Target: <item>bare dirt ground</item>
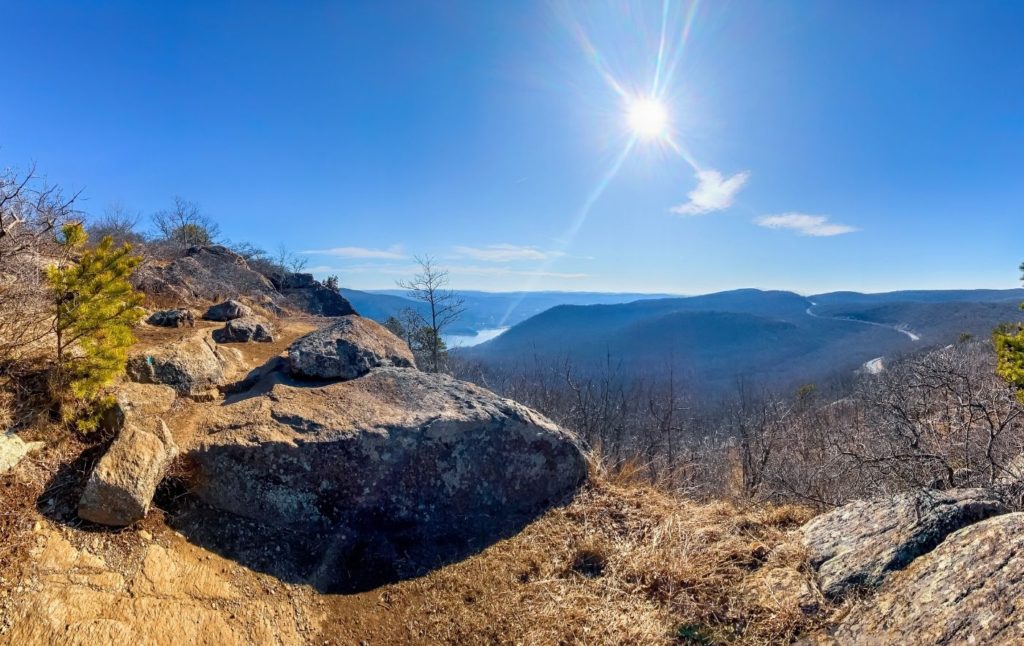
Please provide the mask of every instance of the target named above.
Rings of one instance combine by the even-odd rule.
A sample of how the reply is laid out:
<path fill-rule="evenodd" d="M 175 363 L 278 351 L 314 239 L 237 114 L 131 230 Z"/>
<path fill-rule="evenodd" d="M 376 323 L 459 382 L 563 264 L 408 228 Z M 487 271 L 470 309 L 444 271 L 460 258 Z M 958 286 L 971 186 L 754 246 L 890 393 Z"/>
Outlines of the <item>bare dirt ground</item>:
<path fill-rule="evenodd" d="M 66 436 L 0 479 L 0 644 L 131 644 L 140 646 L 277 644 L 546 644 L 773 643 L 787 640 L 808 624 L 807 606 L 817 603 L 799 554 L 785 547 L 786 532 L 808 518 L 806 510 L 791 507 L 745 511 L 724 503 L 704 505 L 684 501 L 647 486 L 597 477 L 568 506 L 548 512 L 519 534 L 425 576 L 356 594 L 325 595 L 302 583 L 286 583 L 192 544 L 173 528 L 173 491 L 162 491 L 150 516 L 136 525 L 118 531 L 81 522 L 73 511 L 83 483 L 103 447 Z M 272 344 L 232 344 L 241 353 L 240 378 L 282 353 L 291 341 L 316 327 L 316 318 L 293 318 L 279 322 L 280 337 Z M 166 421 L 182 447 L 192 443 L 205 410 L 220 403 L 180 399 Z M 142 327 L 137 349 L 166 344 L 195 330 Z M 203 321 L 197 329 L 217 327 Z"/>

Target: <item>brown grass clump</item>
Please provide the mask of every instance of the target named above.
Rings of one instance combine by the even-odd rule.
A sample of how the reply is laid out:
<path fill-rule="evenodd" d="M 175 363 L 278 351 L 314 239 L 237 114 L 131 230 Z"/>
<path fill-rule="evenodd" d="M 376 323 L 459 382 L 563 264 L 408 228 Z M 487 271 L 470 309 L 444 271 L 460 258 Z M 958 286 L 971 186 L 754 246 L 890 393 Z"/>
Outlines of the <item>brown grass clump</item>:
<path fill-rule="evenodd" d="M 329 643 L 452 643 L 497 644 L 764 644 L 788 642 L 815 622 L 818 599 L 806 573 L 804 553 L 784 541 L 787 532 L 813 515 L 807 509 L 791 506 L 745 510 L 729 503 L 702 504 L 683 500 L 646 485 L 617 483 L 596 479 L 567 507 L 551 511 L 516 536 L 496 544 L 477 555 L 423 577 L 354 596 L 329 599 L 327 612 L 340 618 L 326 625 L 322 637 Z"/>

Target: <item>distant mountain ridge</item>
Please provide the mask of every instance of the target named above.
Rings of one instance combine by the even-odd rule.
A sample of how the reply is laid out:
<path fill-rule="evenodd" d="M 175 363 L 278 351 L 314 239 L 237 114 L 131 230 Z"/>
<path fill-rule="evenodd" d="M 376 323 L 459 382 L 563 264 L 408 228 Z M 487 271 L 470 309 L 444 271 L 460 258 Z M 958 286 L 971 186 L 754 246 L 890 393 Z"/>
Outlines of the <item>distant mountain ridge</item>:
<path fill-rule="evenodd" d="M 926 347 L 955 342 L 961 334 L 988 335 L 1001 322 L 1020 320 L 1019 302 L 1024 301 L 1024 290 L 921 291 L 868 294 L 838 292 L 807 297 L 791 292 L 743 289 L 692 297 L 651 299 L 617 304 L 589 305 L 559 305 L 526 320 L 489 342 L 459 351 L 462 356 L 492 367 L 509 366 L 529 357 L 531 361 L 568 360 L 585 369 L 613 359 L 629 372 L 660 375 L 670 369 L 689 381 L 697 391 L 716 392 L 730 387 L 739 379 L 777 387 L 788 387 L 856 369 L 871 359 L 914 351 Z"/>

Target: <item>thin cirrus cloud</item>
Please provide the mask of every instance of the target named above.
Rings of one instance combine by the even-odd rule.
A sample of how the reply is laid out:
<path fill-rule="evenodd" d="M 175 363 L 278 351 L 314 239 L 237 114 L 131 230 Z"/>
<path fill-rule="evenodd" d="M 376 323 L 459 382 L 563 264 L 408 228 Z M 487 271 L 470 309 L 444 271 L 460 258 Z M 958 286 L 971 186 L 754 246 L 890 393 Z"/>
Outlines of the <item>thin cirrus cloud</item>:
<path fill-rule="evenodd" d="M 546 251 L 530 246 L 521 246 L 504 243 L 490 245 L 483 247 L 455 246 L 454 250 L 459 256 L 466 257 L 479 261 L 492 262 L 541 261 L 565 255 L 561 252 Z"/>
<path fill-rule="evenodd" d="M 689 202 L 671 208 L 671 212 L 680 215 L 689 216 L 702 215 L 717 211 L 725 210 L 733 205 L 736 195 L 744 185 L 749 177 L 749 172 L 743 171 L 726 178 L 717 170 L 708 169 L 697 171 L 698 186 L 687 194 Z"/>
<path fill-rule="evenodd" d="M 303 254 L 314 255 L 321 255 L 354 259 L 388 259 L 392 260 L 403 259 L 407 257 L 404 253 L 401 246 L 395 245 L 385 250 L 351 246 L 322 249 L 306 250 L 302 252 Z"/>
<path fill-rule="evenodd" d="M 755 222 L 760 226 L 773 229 L 784 229 L 791 230 L 802 236 L 825 237 L 840 235 L 857 231 L 856 227 L 830 222 L 828 216 L 803 214 L 799 213 L 787 213 L 783 214 L 759 217 Z"/>

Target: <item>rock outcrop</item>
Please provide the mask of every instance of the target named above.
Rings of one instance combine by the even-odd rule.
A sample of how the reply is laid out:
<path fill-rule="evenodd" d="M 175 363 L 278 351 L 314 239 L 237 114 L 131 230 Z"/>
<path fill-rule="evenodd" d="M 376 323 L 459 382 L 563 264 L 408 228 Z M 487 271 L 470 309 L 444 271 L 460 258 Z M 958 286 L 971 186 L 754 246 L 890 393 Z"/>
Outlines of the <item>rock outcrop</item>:
<path fill-rule="evenodd" d="M 222 365 L 206 333 L 197 333 L 192 336 L 164 347 L 152 349 L 132 355 L 128 360 L 127 371 L 129 378 L 136 382 L 150 384 L 164 384 L 174 389 L 178 394 L 192 396 L 202 396 L 223 382 L 225 374 Z"/>
<path fill-rule="evenodd" d="M 223 328 L 213 332 L 213 339 L 219 343 L 242 342 L 270 342 L 274 340 L 275 331 L 273 326 L 266 318 L 256 315 L 248 315 L 228 321 Z"/>
<path fill-rule="evenodd" d="M 841 597 L 854 589 L 877 587 L 890 575 L 936 547 L 950 534 L 964 527 L 1007 511 L 1006 507 L 988 492 L 977 488 L 942 491 L 930 490 L 906 493 L 886 498 L 851 503 L 813 519 L 800 530 L 801 540 L 809 552 L 811 565 L 817 570 L 819 585 L 825 594 L 833 598 Z"/>
<path fill-rule="evenodd" d="M 315 279 L 312 274 L 300 273 L 290 273 L 292 274 L 271 276 L 271 280 L 277 289 L 284 295 L 293 306 L 305 312 L 322 316 L 333 317 L 351 315 L 356 313 L 349 302 L 337 291 L 330 289 Z"/>
<path fill-rule="evenodd" d="M 244 304 L 236 300 L 228 300 L 211 307 L 207 309 L 202 318 L 205 320 L 222 322 L 235 320 L 240 318 L 253 316 L 254 314 L 251 308 Z"/>
<path fill-rule="evenodd" d="M 325 379 L 355 379 L 378 367 L 415 367 L 415 360 L 407 344 L 381 325 L 369 319 L 353 315 L 343 317 L 331 325 L 311 333 L 295 341 L 288 349 L 289 366 L 293 375 L 304 378 Z"/>
<path fill-rule="evenodd" d="M 982 521 L 951 534 L 930 553 L 915 560 L 911 565 L 888 581 L 878 594 L 855 607 L 832 634 L 835 644 L 904 644 L 911 645 L 958 644 L 1024 644 L 1024 624 L 1021 620 L 1021 599 L 1024 594 L 1024 513 L 1011 513 Z"/>
<path fill-rule="evenodd" d="M 311 274 L 272 274 L 270 278 L 255 269 L 240 255 L 223 246 L 215 245 L 189 248 L 184 256 L 165 264 L 150 261 L 138 269 L 133 278 L 134 285 L 146 294 L 173 299 L 181 303 L 193 305 L 230 298 L 246 297 L 263 307 L 278 314 L 284 313 L 284 308 L 291 308 L 315 315 L 330 316 L 341 316 L 355 313 L 348 301 L 337 292 L 316 281 Z"/>
<path fill-rule="evenodd" d="M 568 498 L 586 478 L 587 463 L 573 436 L 533 411 L 473 385 L 444 376 L 397 368 L 378 368 L 359 378 L 311 388 L 302 384 L 276 383 L 266 397 L 251 397 L 217 409 L 205 423 L 206 438 L 188 456 L 196 469 L 197 495 L 213 507 L 272 526 L 291 528 L 317 540 L 309 539 L 310 559 L 319 563 L 318 585 L 346 587 L 355 570 L 370 566 L 380 576 L 413 574 L 426 565 L 434 566 L 451 549 L 464 549 L 476 540 L 492 540 L 503 531 Z M 356 552 L 362 554 L 359 564 L 349 561 Z M 371 545 L 377 561 L 364 551 Z"/>
<path fill-rule="evenodd" d="M 183 327 L 185 326 L 194 327 L 195 323 L 195 315 L 191 310 L 184 308 L 177 308 L 179 309 L 163 310 L 156 311 L 147 318 L 147 322 L 151 325 L 163 327 Z"/>
<path fill-rule="evenodd" d="M 162 266 L 149 262 L 139 268 L 133 279 L 136 287 L 147 294 L 174 298 L 180 302 L 215 301 L 228 297 L 247 296 L 256 300 L 259 296 L 281 297 L 269 279 L 250 268 L 244 258 L 223 246 L 191 247 L 184 256 Z"/>

